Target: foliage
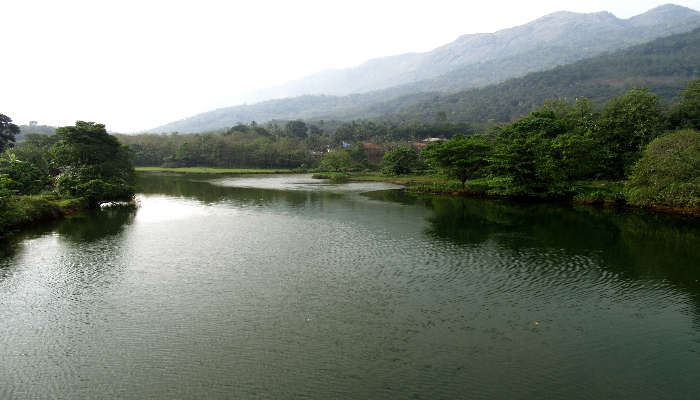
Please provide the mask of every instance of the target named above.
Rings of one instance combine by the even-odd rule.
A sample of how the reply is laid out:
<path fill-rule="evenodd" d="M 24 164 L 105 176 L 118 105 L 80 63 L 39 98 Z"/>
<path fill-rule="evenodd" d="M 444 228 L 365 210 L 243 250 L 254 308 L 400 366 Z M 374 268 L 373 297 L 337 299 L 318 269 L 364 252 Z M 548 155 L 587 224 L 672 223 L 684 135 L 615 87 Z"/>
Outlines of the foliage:
<path fill-rule="evenodd" d="M 578 101 L 572 106 L 559 103 L 555 105 L 549 104 L 499 131 L 497 137 L 493 161 L 491 167 L 493 173 L 502 178 L 500 192 L 507 195 L 544 196 L 560 197 L 569 195 L 573 189 L 572 182 L 577 180 L 593 178 L 600 174 L 602 162 L 607 159 L 608 153 L 588 127 L 595 124 L 590 120 L 595 118 L 593 113 L 586 111 L 585 101 Z"/>
<path fill-rule="evenodd" d="M 3 114 L 0 114 L 0 152 L 4 151 L 8 147 L 12 145 L 15 141 L 15 136 L 21 132 L 18 126 L 12 123 L 12 119 Z"/>
<path fill-rule="evenodd" d="M 688 128 L 700 130 L 700 79 L 690 82 L 680 93 L 681 100 L 673 109 L 669 118 L 672 128 Z"/>
<path fill-rule="evenodd" d="M 422 153 L 429 165 L 445 173 L 446 175 L 455 177 L 460 180 L 463 190 L 467 180 L 471 178 L 482 169 L 488 165 L 488 159 L 490 151 L 490 146 L 484 137 L 476 136 L 464 136 L 458 135 L 446 142 L 442 143 L 437 142 L 433 143 L 424 149 Z"/>
<path fill-rule="evenodd" d="M 19 193 L 26 194 L 37 194 L 47 187 L 49 183 L 48 175 L 43 172 L 33 163 L 26 161 L 19 160 L 13 152 L 0 159 L 0 173 L 5 174 L 8 178 L 14 182 L 11 188 Z"/>
<path fill-rule="evenodd" d="M 352 163 L 352 159 L 349 153 L 345 151 L 332 151 L 324 155 L 319 166 L 320 171 L 335 172 L 344 172 L 348 171 L 351 167 Z"/>
<path fill-rule="evenodd" d="M 285 127 L 285 131 L 288 136 L 293 137 L 302 138 L 302 139 L 307 137 L 307 133 L 308 129 L 307 125 L 301 120 L 294 120 L 292 121 L 288 121 Z"/>
<path fill-rule="evenodd" d="M 291 169 L 311 162 L 309 149 L 304 139 L 273 135 L 264 128 L 257 126 L 253 129 L 245 125 L 241 125 L 224 134 L 215 134 L 211 133 L 192 135 L 118 135 L 119 140 L 129 148 L 133 155 L 135 164 L 141 166 L 192 167 L 205 166 L 223 168 Z"/>
<path fill-rule="evenodd" d="M 58 141 L 58 137 L 54 135 L 32 134 L 27 134 L 23 141 L 19 142 L 13 147 L 6 151 L 9 155 L 13 155 L 19 160 L 30 163 L 41 171 L 41 173 L 47 176 L 51 174 L 51 163 L 50 150 L 54 144 Z"/>
<path fill-rule="evenodd" d="M 409 174 L 420 168 L 421 164 L 417 153 L 411 148 L 406 146 L 400 146 L 388 152 L 383 156 L 380 167 L 382 172 L 386 174 L 393 175 Z"/>
<path fill-rule="evenodd" d="M 682 130 L 665 135 L 655 140 L 648 145 L 639 161 L 635 164 L 631 174 L 625 185 L 625 192 L 628 202 L 637 205 L 664 205 L 678 207 L 700 207 L 700 132 L 693 130 Z"/>
<path fill-rule="evenodd" d="M 610 151 L 611 155 L 607 169 L 611 174 L 611 178 L 623 178 L 625 169 L 633 164 L 642 148 L 662 132 L 664 117 L 659 102 L 658 96 L 643 89 L 633 89 L 622 96 L 613 98 L 607 102 L 603 110 L 597 134 L 604 146 Z"/>
<path fill-rule="evenodd" d="M 126 147 L 121 145 L 117 139 L 106 132 L 104 125 L 91 122 L 77 121 L 75 126 L 62 127 L 57 129 L 57 135 L 59 139 L 52 149 L 53 158 L 61 173 L 56 182 L 56 190 L 61 196 L 80 197 L 86 197 L 91 205 L 95 206 L 104 201 L 117 200 L 128 200 L 132 198 L 134 193 L 133 181 L 135 176 L 129 153 Z"/>

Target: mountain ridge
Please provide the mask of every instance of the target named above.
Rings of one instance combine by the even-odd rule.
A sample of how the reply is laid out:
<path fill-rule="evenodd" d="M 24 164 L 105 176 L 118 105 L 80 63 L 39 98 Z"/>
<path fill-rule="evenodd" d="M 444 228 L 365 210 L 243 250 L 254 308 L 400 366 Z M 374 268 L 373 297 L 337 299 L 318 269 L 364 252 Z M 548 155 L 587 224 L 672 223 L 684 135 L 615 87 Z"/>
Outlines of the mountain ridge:
<path fill-rule="evenodd" d="M 700 12 L 681 6 L 666 4 L 627 19 L 621 19 L 606 11 L 590 13 L 578 13 L 567 11 L 560 11 L 549 14 L 522 25 L 488 33 L 465 34 L 452 41 L 427 52 L 412 52 L 370 59 L 354 67 L 343 69 L 329 69 L 280 85 L 258 91 L 258 95 L 250 98 L 257 101 L 310 94 L 344 95 L 382 89 L 434 78 L 460 67 L 524 53 L 532 49 L 535 42 L 539 47 L 544 43 L 550 43 L 554 46 L 561 45 L 559 38 L 567 33 L 578 36 L 573 41 L 568 37 L 562 38 L 573 47 L 580 48 L 584 45 L 584 56 L 591 56 L 645 42 L 663 36 L 688 31 L 700 25 Z M 674 23 L 669 23 L 667 19 L 672 19 Z"/>
<path fill-rule="evenodd" d="M 481 57 L 479 62 L 452 69 L 435 77 L 388 87 L 378 90 L 350 94 L 343 97 L 331 95 L 304 95 L 265 101 L 256 104 L 226 107 L 200 114 L 150 130 L 150 132 L 177 131 L 185 133 L 221 129 L 239 122 L 262 121 L 273 119 L 318 118 L 323 116 L 342 115 L 359 117 L 353 110 L 361 109 L 370 110 L 398 98 L 413 95 L 417 102 L 443 92 L 449 93 L 498 83 L 533 72 L 545 70 L 623 48 L 627 48 L 640 41 L 677 31 L 687 31 L 700 26 L 700 13 L 680 6 L 665 5 L 628 19 L 622 20 L 607 12 L 584 14 L 568 12 L 558 12 L 541 17 L 527 24 L 488 34 L 480 33 L 460 36 L 456 41 L 433 50 L 432 54 L 446 56 L 446 52 L 436 51 L 449 45 L 453 49 L 456 42 L 472 42 L 476 38 L 483 43 L 489 38 L 501 43 L 501 47 L 492 46 L 484 51 L 493 53 L 490 57 Z M 501 34 L 511 39 L 514 31 L 520 40 L 508 45 L 522 48 L 521 42 L 532 41 L 526 49 L 515 53 L 503 53 L 503 40 L 493 38 Z M 531 31 L 538 29 L 544 31 L 534 36 L 568 37 L 572 32 L 577 32 L 582 36 L 571 40 L 550 40 L 543 43 L 533 42 Z M 637 32 L 633 38 L 610 37 L 610 31 L 619 32 L 621 28 L 627 34 Z M 587 23 L 601 20 L 612 21 L 616 23 L 603 26 Z M 364 64 L 390 59 L 396 55 L 368 61 Z M 510 55 L 492 56 L 498 52 Z M 473 48 L 473 42 L 465 47 Z M 419 53 L 406 53 L 412 56 Z"/>

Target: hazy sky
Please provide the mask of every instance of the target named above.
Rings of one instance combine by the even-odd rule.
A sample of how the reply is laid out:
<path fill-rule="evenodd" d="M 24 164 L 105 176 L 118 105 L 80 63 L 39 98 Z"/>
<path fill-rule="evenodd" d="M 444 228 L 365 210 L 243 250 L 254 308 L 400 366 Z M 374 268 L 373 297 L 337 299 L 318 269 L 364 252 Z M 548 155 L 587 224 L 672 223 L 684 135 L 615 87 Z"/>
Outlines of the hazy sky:
<path fill-rule="evenodd" d="M 63 0 L 59 1 L 3 0 L 0 9 L 0 35 L 3 55 L 0 64 L 0 111 L 19 123 L 36 120 L 41 124 L 60 125 L 71 124 L 78 119 L 105 123 L 111 131 L 129 132 L 146 129 L 215 108 L 239 103 L 243 93 L 259 88 L 271 86 L 325 69 L 351 67 L 371 58 L 413 51 L 426 51 L 455 39 L 462 34 L 493 31 L 525 23 L 546 14 L 561 10 L 588 12 L 607 10 L 624 19 L 669 1 L 641 0 L 608 1 L 588 0 L 503 1 L 431 0 L 278 1 L 262 0 L 236 1 Z M 698 10 L 700 0 L 673 2 Z"/>

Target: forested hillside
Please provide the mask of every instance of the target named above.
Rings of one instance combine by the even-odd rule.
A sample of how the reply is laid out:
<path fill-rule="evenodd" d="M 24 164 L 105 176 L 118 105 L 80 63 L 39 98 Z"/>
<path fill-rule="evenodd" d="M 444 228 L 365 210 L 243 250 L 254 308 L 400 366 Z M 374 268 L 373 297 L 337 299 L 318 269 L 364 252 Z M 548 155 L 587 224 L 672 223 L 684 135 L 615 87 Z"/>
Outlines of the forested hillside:
<path fill-rule="evenodd" d="M 305 96 L 221 109 L 205 113 L 155 129 L 158 133 L 177 131 L 184 133 L 224 130 L 240 122 L 301 119 L 326 120 L 340 120 L 381 118 L 394 120 L 413 119 L 434 120 L 437 115 L 445 116 L 448 120 L 476 122 L 507 122 L 527 113 L 547 99 L 587 97 L 598 103 L 633 87 L 646 86 L 659 95 L 662 101 L 671 101 L 688 81 L 700 76 L 700 28 L 687 33 L 670 36 L 624 50 L 584 60 L 547 71 L 534 73 L 496 85 L 446 94 L 435 92 L 412 93 L 416 86 L 399 87 L 376 92 L 346 96 Z M 496 65 L 483 64 L 483 69 L 497 69 Z"/>
<path fill-rule="evenodd" d="M 665 5 L 629 19 L 620 19 L 607 12 L 584 14 L 569 12 L 559 12 L 544 16 L 526 24 L 492 33 L 484 33 L 463 35 L 453 42 L 424 53 L 411 53 L 374 59 L 353 68 L 325 71 L 276 87 L 257 92 L 247 100 L 255 101 L 311 94 L 340 95 L 360 93 L 416 83 L 421 90 L 465 89 L 501 82 L 507 79 L 569 63 L 673 34 L 686 32 L 700 26 L 700 13 L 680 6 Z"/>
<path fill-rule="evenodd" d="M 558 67 L 552 70 L 530 74 L 525 77 L 508 81 L 501 84 L 439 96 L 417 104 L 408 96 L 385 104 L 382 112 L 394 114 L 393 118 L 430 118 L 439 112 L 444 112 L 448 119 L 475 122 L 493 121 L 507 122 L 528 113 L 545 100 L 560 98 L 574 99 L 578 97 L 586 97 L 598 104 L 609 98 L 623 93 L 633 87 L 647 87 L 666 102 L 673 100 L 679 92 L 689 81 L 700 77 L 700 28 L 691 32 L 660 39 L 626 50 L 581 61 L 570 65 Z"/>

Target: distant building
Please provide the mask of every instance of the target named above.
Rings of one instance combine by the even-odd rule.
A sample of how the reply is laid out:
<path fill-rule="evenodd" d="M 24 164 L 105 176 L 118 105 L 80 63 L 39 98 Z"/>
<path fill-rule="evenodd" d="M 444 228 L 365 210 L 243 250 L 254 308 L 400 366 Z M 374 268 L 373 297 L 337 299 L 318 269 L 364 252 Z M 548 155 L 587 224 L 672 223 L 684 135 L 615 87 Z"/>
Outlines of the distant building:
<path fill-rule="evenodd" d="M 38 122 L 36 121 L 29 121 L 29 126 L 32 127 L 36 127 L 38 124 Z"/>

